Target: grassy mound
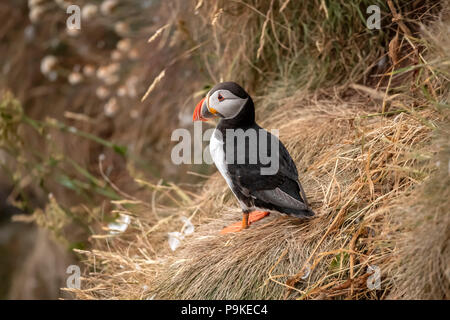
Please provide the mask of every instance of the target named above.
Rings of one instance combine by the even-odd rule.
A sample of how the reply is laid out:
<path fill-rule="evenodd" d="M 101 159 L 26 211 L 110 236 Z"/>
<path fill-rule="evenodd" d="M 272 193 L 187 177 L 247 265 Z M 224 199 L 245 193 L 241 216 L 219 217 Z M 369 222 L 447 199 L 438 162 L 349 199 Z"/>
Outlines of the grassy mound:
<path fill-rule="evenodd" d="M 196 5 L 204 24 L 194 30 L 194 39 L 201 40 L 209 23 L 212 30 L 212 45 L 207 37 L 205 46 L 216 46 L 215 54 L 200 54 L 203 64 L 213 80 L 228 79 L 234 74 L 255 92 L 258 118 L 265 128 L 276 128 L 299 169 L 299 176 L 317 216 L 310 221 L 299 221 L 285 216 L 273 215 L 254 224 L 244 232 L 228 235 L 218 235 L 221 228 L 240 219 L 241 214 L 234 199 L 218 173 L 209 178 L 197 193 L 177 187 L 148 184 L 153 190 L 153 200 L 171 199 L 175 206 L 153 201 L 144 208 L 123 210 L 133 217 L 129 230 L 119 237 L 108 237 L 107 247 L 97 239 L 96 250 L 80 252 L 91 267 L 84 289 L 75 292 L 81 298 L 230 299 L 325 299 L 444 298 L 448 297 L 448 209 L 448 171 L 448 153 L 439 141 L 449 136 L 444 126 L 448 121 L 448 45 L 444 35 L 448 24 L 448 12 L 434 13 L 440 2 L 398 5 L 390 1 L 382 19 L 393 20 L 386 30 L 375 36 L 368 34 L 358 17 L 364 2 L 337 2 L 324 8 L 316 0 L 303 5 L 288 1 L 254 1 L 248 3 L 237 1 L 216 3 L 214 8 L 200 0 Z M 197 230 L 181 240 L 181 246 L 174 253 L 168 250 L 166 232 L 185 229 L 178 217 L 188 217 Z M 434 17 L 433 29 L 420 28 L 417 15 L 425 22 Z M 340 83 L 332 87 L 310 90 L 328 83 Z M 247 32 L 234 32 L 242 22 Z M 322 9 L 315 11 L 308 6 L 316 4 Z M 294 15 L 306 23 L 295 23 Z M 440 157 L 440 170 L 436 166 L 436 157 Z M 402 15 L 412 20 L 400 22 Z M 129 204 L 133 201 L 129 198 L 120 205 Z M 435 205 L 438 196 L 441 204 Z"/>
<path fill-rule="evenodd" d="M 367 108 L 361 107 L 361 102 L 354 102 L 355 108 L 341 105 L 333 106 L 323 101 L 318 101 L 316 106 L 310 104 L 301 108 L 294 106 L 279 118 L 285 124 L 277 123 L 282 131 L 281 139 L 288 142 L 287 146 L 294 158 L 300 171 L 300 176 L 317 217 L 310 221 L 303 222 L 282 216 L 274 216 L 257 223 L 244 232 L 223 236 L 217 234 L 220 229 L 233 221 L 238 221 L 241 215 L 238 210 L 228 210 L 223 207 L 214 207 L 214 211 L 221 214 L 214 220 L 203 225 L 175 256 L 163 263 L 156 277 L 156 298 L 270 299 L 295 298 L 299 297 L 320 298 L 339 296 L 355 298 L 372 298 L 381 297 L 391 285 L 390 280 L 384 272 L 396 244 L 391 238 L 393 232 L 392 215 L 400 204 L 398 200 L 416 184 L 427 176 L 430 170 L 422 167 L 423 161 L 411 158 L 411 153 L 426 154 L 433 151 L 429 148 L 431 129 L 414 117 L 404 113 L 380 120 L 379 116 L 370 117 Z M 378 266 L 381 271 L 383 291 L 370 290 L 367 285 L 368 266 Z M 223 192 L 222 187 L 217 190 L 208 185 L 204 189 L 209 198 L 215 198 Z M 428 111 L 421 111 L 421 117 L 434 121 L 438 120 L 438 115 Z M 307 108 L 315 116 L 306 116 L 303 108 Z M 320 108 L 327 106 L 327 113 L 321 112 Z"/>
<path fill-rule="evenodd" d="M 298 99 L 296 104 L 284 105 L 285 111 L 274 116 L 270 126 L 280 127 L 282 141 L 287 141 L 287 146 L 299 169 L 300 177 L 317 216 L 312 220 L 302 222 L 288 217 L 273 215 L 253 225 L 244 232 L 223 236 L 218 233 L 224 226 L 240 219 L 241 213 L 218 175 L 206 182 L 200 197 L 178 210 L 179 215 L 188 215 L 194 212 L 197 230 L 192 236 L 188 236 L 174 255 L 165 250 L 157 252 L 151 263 L 140 255 L 149 251 L 144 245 L 142 235 L 157 231 L 154 226 L 134 226 L 140 231 L 124 252 L 121 244 L 115 243 L 114 254 L 100 251 L 90 252 L 91 262 L 96 258 L 107 264 L 105 275 L 93 274 L 87 279 L 94 284 L 104 277 L 102 283 L 105 290 L 88 290 L 79 296 L 104 297 L 128 298 L 241 299 L 325 298 L 339 297 L 360 298 L 385 298 L 394 285 L 391 265 L 396 259 L 398 227 L 396 214 L 404 207 L 407 195 L 433 172 L 426 157 L 437 151 L 431 142 L 433 131 L 429 125 L 441 121 L 442 115 L 426 108 L 413 113 L 403 112 L 387 117 L 374 112 L 376 105 L 366 106 L 364 97 L 336 105 L 336 101 Z M 372 290 L 367 284 L 370 273 L 370 265 L 381 269 L 381 290 Z M 416 216 L 402 220 L 404 224 L 417 223 Z M 157 225 L 163 235 L 168 226 Z M 406 98 L 402 96 L 392 102 L 403 103 Z M 176 224 L 171 224 L 172 230 L 177 229 Z M 129 256 L 139 251 L 137 257 Z M 441 233 L 438 238 L 444 242 Z"/>
<path fill-rule="evenodd" d="M 389 298 L 418 299 L 448 299 L 450 295 L 450 281 L 449 272 L 450 254 L 448 244 L 450 240 L 450 215 L 448 214 L 450 177 L 448 164 L 450 147 L 448 138 L 449 134 L 448 127 L 445 127 L 438 137 L 436 143 L 439 148 L 439 152 L 434 159 L 437 170 L 434 175 L 411 195 L 396 214 L 396 225 L 402 231 L 398 239 L 398 257 L 390 263 L 389 269 L 393 271 L 393 280 L 395 284 Z"/>
<path fill-rule="evenodd" d="M 149 179 L 143 168 L 154 163 L 129 158 L 125 150 L 114 174 L 127 176 L 126 183 L 112 177 L 111 155 L 99 157 L 95 152 L 78 152 L 78 156 L 88 153 L 99 176 L 95 176 L 76 162 L 69 162 L 88 183 L 64 179 L 61 183 L 90 195 L 93 190 L 112 201 L 107 204 L 78 203 L 72 197 L 69 205 L 59 206 L 60 195 L 55 193 L 45 210 L 36 210 L 34 219 L 63 237 L 61 223 L 74 217 L 87 228 L 90 248 L 75 250 L 86 265 L 81 290 L 67 289 L 82 299 L 321 299 L 448 298 L 449 221 L 448 216 L 448 112 L 450 44 L 447 36 L 449 23 L 448 1 L 320 1 L 259 0 L 207 1 L 163 1 L 157 12 L 165 19 L 160 27 L 143 25 L 133 35 L 137 50 L 154 63 L 150 72 L 154 80 L 147 91 L 145 104 L 134 108 L 136 125 L 125 135 L 131 119 L 117 116 L 131 113 L 125 108 L 120 109 L 103 139 L 48 121 L 39 125 L 23 114 L 13 118 L 12 102 L 0 105 L 0 133 L 8 143 L 11 139 L 5 134 L 17 131 L 19 117 L 43 130 L 50 125 L 92 140 L 116 152 L 123 150 L 104 139 L 128 142 L 137 154 L 153 156 L 156 162 L 167 164 L 169 131 L 178 126 L 189 128 L 193 102 L 218 81 L 231 80 L 241 83 L 254 98 L 258 123 L 267 129 L 276 128 L 299 169 L 300 180 L 317 215 L 312 220 L 302 221 L 275 214 L 254 224 L 244 232 L 228 235 L 218 235 L 223 227 L 242 218 L 232 194 L 218 173 L 208 176 L 204 166 L 190 168 L 196 180 L 188 178 L 187 170 L 174 170 L 186 183 L 171 183 L 156 174 Z M 368 30 L 366 8 L 375 4 L 381 8 L 381 30 Z M 126 75 L 147 80 L 149 67 L 140 68 L 141 60 L 133 62 Z M 180 245 L 174 252 L 169 249 L 168 233 L 178 232 Z M 125 105 L 138 105 L 135 96 L 119 101 Z M 194 225 L 194 233 L 182 235 L 189 227 L 187 220 Z M 121 82 L 109 87 L 111 92 L 119 92 Z M 123 231 L 113 232 L 111 225 L 114 221 Z M 85 130 L 90 132 L 91 122 L 86 120 Z M 149 35 L 151 50 L 144 49 Z M 112 15 L 115 25 L 121 17 Z"/>

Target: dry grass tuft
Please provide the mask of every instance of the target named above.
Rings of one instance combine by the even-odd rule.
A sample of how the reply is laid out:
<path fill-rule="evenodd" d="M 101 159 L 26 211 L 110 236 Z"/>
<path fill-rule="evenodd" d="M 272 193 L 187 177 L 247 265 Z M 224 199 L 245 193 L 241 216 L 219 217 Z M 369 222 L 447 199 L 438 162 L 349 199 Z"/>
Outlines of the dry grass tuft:
<path fill-rule="evenodd" d="M 449 60 L 448 13 L 446 1 L 335 1 L 243 0 L 193 1 L 163 1 L 142 11 L 163 19 L 151 21 L 136 14 L 138 0 L 125 3 L 100 20 L 90 19 L 76 38 L 58 27 L 65 11 L 46 12 L 37 28 L 28 26 L 28 10 L 8 3 L 0 4 L 0 15 L 17 17 L 0 30 L 9 45 L 0 55 L 6 62 L 0 85 L 11 90 L 24 106 L 25 114 L 6 96 L 0 107 L 0 147 L 9 146 L 12 161 L 20 168 L 11 173 L 18 195 L 26 184 L 53 196 L 45 210 L 37 211 L 33 218 L 62 238 L 68 216 L 85 227 L 90 246 L 75 250 L 87 265 L 80 290 L 72 290 L 81 299 L 211 298 L 220 299 L 309 299 L 448 298 L 448 231 L 448 128 Z M 172 130 L 177 127 L 191 128 L 192 99 L 223 79 L 237 81 L 249 90 L 256 103 L 259 124 L 280 130 L 281 138 L 295 160 L 303 184 L 317 217 L 304 222 L 275 214 L 238 234 L 219 236 L 220 229 L 242 217 L 235 200 L 220 175 L 203 176 L 210 169 L 192 166 L 196 180 L 187 180 L 184 168 L 170 165 L 168 141 Z M 376 3 L 382 8 L 382 30 L 367 29 L 365 8 Z M 186 218 L 195 225 L 195 232 L 184 237 L 175 253 L 169 250 L 168 233 L 186 230 Z M 121 216 L 124 233 L 113 233 L 109 224 Z M 380 270 L 380 288 L 373 291 L 373 276 L 368 270 Z M 145 90 L 146 79 L 155 79 L 144 95 L 145 104 L 138 102 Z M 18 136 L 40 152 L 21 147 Z M 171 176 L 179 181 L 203 181 L 198 184 L 168 182 Z M 70 49 L 88 47 L 88 54 Z M 52 48 L 53 37 L 62 44 Z M 34 61 L 33 68 L 23 61 Z"/>
<path fill-rule="evenodd" d="M 142 97 L 141 101 L 142 103 L 155 88 L 160 81 L 164 78 L 165 74 L 165 70 L 164 70 L 160 72 L 160 73 L 154 80 L 147 90 L 143 97 Z"/>
<path fill-rule="evenodd" d="M 240 219 L 240 212 L 226 187 L 216 175 L 206 183 L 200 197 L 194 198 L 178 208 L 177 215 L 195 215 L 196 232 L 185 240 L 175 255 L 169 254 L 164 239 L 165 231 L 177 229 L 175 222 L 177 218 L 170 215 L 155 225 L 146 227 L 137 216 L 135 226 L 139 231 L 133 241 L 116 239 L 109 252 L 96 250 L 87 254 L 91 263 L 97 259 L 104 266 L 101 273 L 95 272 L 87 280 L 96 287 L 78 293 L 80 298 L 129 298 L 234 299 L 331 298 L 384 298 L 391 290 L 393 283 L 386 273 L 388 263 L 392 261 L 396 244 L 393 240 L 392 213 L 401 206 L 400 199 L 430 174 L 431 169 L 423 165 L 423 159 L 411 155 L 427 155 L 434 151 L 430 146 L 432 131 L 428 124 L 441 120 L 438 112 L 427 109 L 412 114 L 402 113 L 387 117 L 373 114 L 374 106 L 364 107 L 360 96 L 336 106 L 335 101 L 308 96 L 291 100 L 282 113 L 277 113 L 266 127 L 279 127 L 281 135 L 298 166 L 301 179 L 317 216 L 309 221 L 300 221 L 282 216 L 274 215 L 255 224 L 248 230 L 237 234 L 222 236 L 218 233 L 223 226 Z M 371 291 L 367 286 L 368 266 L 380 266 L 382 278 L 381 291 Z M 156 252 L 149 252 L 148 248 L 154 248 L 158 237 L 162 244 Z M 405 101 L 405 97 L 400 97 L 397 102 Z M 129 244 L 122 248 L 121 241 Z"/>
<path fill-rule="evenodd" d="M 226 225 L 240 218 L 240 211 L 217 206 L 215 210 L 225 214 L 201 226 L 199 230 L 174 257 L 164 262 L 155 278 L 156 283 L 154 293 L 159 298 L 263 299 L 344 297 L 355 298 L 375 298 L 389 292 L 389 280 L 383 281 L 381 291 L 370 291 L 366 284 L 368 266 L 377 265 L 384 271 L 384 265 L 389 259 L 395 246 L 389 238 L 391 230 L 390 213 L 395 206 L 395 200 L 424 178 L 428 173 L 419 168 L 420 161 L 411 159 L 410 152 L 426 152 L 426 144 L 430 139 L 431 129 L 412 116 L 403 113 L 389 118 L 367 118 L 368 112 L 360 109 L 361 114 L 357 118 L 354 111 L 339 105 L 320 115 L 320 107 L 326 103 L 318 102 L 317 108 L 308 107 L 316 116 L 301 116 L 303 110 L 292 108 L 293 115 L 286 124 L 287 114 L 279 116 L 285 123 L 280 127 L 282 141 L 288 141 L 287 146 L 299 167 L 301 179 L 314 209 L 318 215 L 313 220 L 301 222 L 283 216 L 273 216 L 260 222 L 244 232 L 229 236 L 218 236 L 218 231 Z M 223 192 L 222 187 L 215 189 L 208 184 L 205 189 L 212 199 Z M 429 119 L 438 120 L 437 114 L 427 111 L 420 114 Z"/>
<path fill-rule="evenodd" d="M 374 71 L 377 61 L 382 61 L 383 46 L 374 45 L 356 17 L 360 8 L 342 1 L 309 14 L 309 6 L 320 2 L 310 0 L 304 7 L 293 1 L 237 1 L 195 4 L 207 26 L 211 23 L 212 35 L 207 41 L 210 55 L 200 57 L 213 82 L 221 78 L 246 79 L 246 84 L 268 84 L 254 94 L 260 123 L 266 128 L 278 128 L 283 141 L 297 164 L 301 181 L 317 216 L 305 222 L 276 214 L 256 223 L 244 232 L 230 235 L 219 235 L 220 229 L 241 217 L 234 198 L 219 175 L 215 174 L 204 183 L 203 187 L 140 183 L 152 189 L 152 200 L 138 208 L 120 202 L 120 211 L 133 217 L 129 229 L 122 235 L 97 235 L 93 237 L 94 251 L 80 251 L 90 269 L 84 280 L 84 288 L 75 292 L 79 298 L 168 299 L 332 299 L 448 298 L 448 206 L 445 200 L 437 207 L 434 202 L 448 193 L 448 177 L 442 169 L 448 161 L 448 151 L 442 152 L 434 134 L 448 123 L 448 60 L 444 32 L 434 32 L 420 39 L 410 24 L 388 24 L 389 32 L 376 39 L 396 53 L 396 59 Z M 180 217 L 190 218 L 197 231 L 182 240 L 182 246 L 173 253 L 168 249 L 167 232 L 183 230 Z M 392 15 L 421 14 L 429 19 L 437 3 L 427 2 L 421 7 L 413 10 L 406 5 L 396 8 Z M 339 25 L 337 18 L 341 12 L 353 13 L 345 25 Z M 312 91 L 306 90 L 331 82 L 343 85 Z M 370 270 L 380 270 L 380 286 L 374 290 L 376 283 Z M 439 176 L 433 162 L 438 153 L 442 156 Z M 198 26 L 193 38 L 202 42 L 202 27 Z M 307 22 L 297 30 L 292 16 Z M 446 16 L 440 15 L 444 28 L 449 24 Z M 247 30 L 238 34 L 229 30 Z M 389 44 L 396 36 L 398 43 Z M 302 33 L 307 26 L 311 32 Z"/>
<path fill-rule="evenodd" d="M 392 262 L 390 266 L 393 270 L 394 288 L 388 298 L 415 299 L 449 299 L 450 295 L 450 250 L 449 246 L 450 240 L 450 217 L 449 213 L 450 197 L 450 161 L 449 128 L 448 126 L 439 133 L 438 142 L 439 152 L 434 158 L 432 162 L 436 169 L 436 173 L 424 185 L 419 188 L 404 201 L 404 205 L 397 210 L 395 220 L 397 228 L 406 232 L 400 234 L 398 241 L 398 258 Z"/>

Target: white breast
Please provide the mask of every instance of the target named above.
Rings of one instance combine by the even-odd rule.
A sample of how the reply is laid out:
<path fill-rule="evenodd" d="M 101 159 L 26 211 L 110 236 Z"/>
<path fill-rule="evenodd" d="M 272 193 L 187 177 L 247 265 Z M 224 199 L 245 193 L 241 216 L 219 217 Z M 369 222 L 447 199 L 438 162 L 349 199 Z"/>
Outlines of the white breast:
<path fill-rule="evenodd" d="M 217 129 L 216 128 L 211 137 L 210 142 L 210 153 L 213 160 L 217 168 L 223 177 L 226 181 L 228 185 L 240 204 L 243 210 L 247 210 L 248 208 L 236 195 L 233 190 L 233 183 L 230 177 L 227 169 L 227 165 L 225 159 L 224 145 L 224 141 L 219 139 L 218 136 L 221 137 L 223 136 L 219 133 L 217 136 L 216 133 Z"/>
<path fill-rule="evenodd" d="M 222 136 L 216 134 L 217 128 L 212 134 L 210 141 L 210 153 L 213 160 L 217 168 L 222 175 L 226 181 L 229 187 L 232 189 L 232 182 L 229 176 L 226 163 L 225 161 L 224 144 L 223 140 L 219 140 L 217 136 Z"/>

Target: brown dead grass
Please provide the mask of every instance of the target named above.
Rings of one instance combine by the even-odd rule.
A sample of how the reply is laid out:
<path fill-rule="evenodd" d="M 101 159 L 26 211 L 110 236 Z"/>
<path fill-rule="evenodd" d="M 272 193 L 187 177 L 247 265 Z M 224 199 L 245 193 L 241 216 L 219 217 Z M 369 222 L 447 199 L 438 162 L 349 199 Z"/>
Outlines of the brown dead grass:
<path fill-rule="evenodd" d="M 398 257 L 390 263 L 389 267 L 393 273 L 393 280 L 395 284 L 388 298 L 403 299 L 450 299 L 450 275 L 449 271 L 450 259 L 450 217 L 448 208 L 450 196 L 450 160 L 449 129 L 448 125 L 442 128 L 438 135 L 436 143 L 439 149 L 438 153 L 433 159 L 433 163 L 436 168 L 436 172 L 425 184 L 420 187 L 405 200 L 402 206 L 395 211 L 395 220 L 398 230 L 404 230 L 397 236 L 398 246 Z"/>
<path fill-rule="evenodd" d="M 331 297 L 335 295 L 354 298 L 377 298 L 377 292 L 368 292 L 365 280 L 368 266 L 385 264 L 394 248 L 388 237 L 390 230 L 390 214 L 395 200 L 424 177 L 427 172 L 416 172 L 418 162 L 409 158 L 411 151 L 424 147 L 432 130 L 409 115 L 402 114 L 385 119 L 366 119 L 355 125 L 354 112 L 341 106 L 328 109 L 328 114 L 314 117 L 304 117 L 297 115 L 280 127 L 281 132 L 289 132 L 281 138 L 290 142 L 287 146 L 300 169 L 300 176 L 317 215 L 312 221 L 299 222 L 294 219 L 274 216 L 262 222 L 245 232 L 230 236 L 218 236 L 217 231 L 230 222 L 239 219 L 241 212 L 234 210 L 203 226 L 178 254 L 163 265 L 156 278 L 156 298 L 266 299 Z M 208 194 L 222 194 L 222 188 L 215 190 L 207 186 Z M 429 119 L 437 116 L 426 111 L 423 115 Z M 388 283 L 383 283 L 383 292 L 388 292 Z"/>
<path fill-rule="evenodd" d="M 134 299 L 327 299 L 442 298 L 449 296 L 442 287 L 445 283 L 447 258 L 448 200 L 436 208 L 420 186 L 431 182 L 436 169 L 431 160 L 440 150 L 432 136 L 448 120 L 448 70 L 448 51 L 422 53 L 404 33 L 396 51 L 396 59 L 422 64 L 419 70 L 396 75 L 388 72 L 399 69 L 395 61 L 387 66 L 381 81 L 372 87 L 344 85 L 312 92 L 297 88 L 300 78 L 283 77 L 269 83 L 266 90 L 256 91 L 257 112 L 264 127 L 280 129 L 281 138 L 297 164 L 301 181 L 317 216 L 310 221 L 300 221 L 282 216 L 274 215 L 255 224 L 244 232 L 224 236 L 217 234 L 223 226 L 240 219 L 240 213 L 229 190 L 217 174 L 206 181 L 200 191 L 194 193 L 173 185 L 148 185 L 152 191 L 152 200 L 138 208 L 132 206 L 132 197 L 117 206 L 119 210 L 132 216 L 132 223 L 126 233 L 120 236 L 98 235 L 93 237 L 94 251 L 80 251 L 89 267 L 82 289 L 75 292 L 82 299 L 111 298 Z M 259 17 L 260 24 L 251 25 L 258 41 L 244 44 L 243 52 L 249 52 L 266 61 L 253 66 L 257 71 L 247 83 L 261 83 L 259 78 L 282 71 L 274 66 L 271 54 L 282 56 L 267 50 L 269 39 L 280 51 L 284 42 L 294 46 L 298 41 L 289 42 L 289 33 L 275 45 L 283 27 L 270 20 L 272 13 L 288 11 L 265 6 L 251 18 Z M 174 254 L 167 249 L 166 232 L 181 230 L 180 216 L 189 217 L 196 227 L 195 233 L 183 240 L 183 245 Z M 230 39 L 224 47 L 218 39 L 225 14 L 217 4 L 215 10 L 209 10 L 214 16 L 216 54 L 229 56 L 238 45 Z M 329 69 L 360 80 L 365 66 L 340 63 Z M 380 267 L 382 284 L 379 290 L 371 290 L 368 283 L 371 279 L 368 266 Z M 238 54 L 235 59 L 224 59 L 221 63 L 237 68 L 245 64 L 245 54 Z M 418 209 L 427 214 L 402 219 L 399 212 L 410 212 Z M 273 38 L 265 38 L 259 30 L 268 28 L 270 21 Z M 291 47 L 287 50 L 294 56 L 304 54 L 299 48 Z M 444 44 L 442 39 L 437 36 L 426 41 Z M 248 7 L 251 12 L 261 2 L 255 1 Z M 320 48 L 320 33 L 313 33 Z M 160 205 L 168 198 L 173 206 Z M 410 203 L 413 197 L 418 197 L 418 205 Z M 410 241 L 417 234 L 424 240 Z M 211 79 L 224 75 L 212 72 Z M 310 87 L 311 83 L 301 82 L 302 87 Z M 423 223 L 432 217 L 436 223 Z M 447 192 L 448 184 L 442 184 L 441 188 Z M 236 76 L 242 79 L 245 68 Z M 405 293 L 413 284 L 417 288 Z M 204 62 L 208 72 L 208 58 Z M 411 269 L 406 261 L 413 261 Z"/>
<path fill-rule="evenodd" d="M 171 221 L 162 219 L 157 225 L 147 226 L 137 216 L 134 221 L 137 233 L 112 240 L 107 251 L 97 250 L 87 253 L 92 267 L 101 262 L 101 272 L 90 273 L 87 290 L 78 292 L 80 298 L 134 298 L 215 299 L 352 298 L 381 298 L 390 292 L 393 282 L 384 272 L 393 255 L 396 245 L 392 238 L 392 215 L 402 204 L 399 200 L 432 172 L 416 155 L 425 155 L 435 152 L 430 144 L 432 133 L 430 125 L 442 120 L 438 112 L 427 109 L 396 114 L 389 116 L 374 115 L 376 104 L 365 105 L 363 97 L 354 96 L 349 102 L 307 96 L 292 98 L 290 104 L 284 104 L 284 111 L 271 117 L 266 126 L 280 128 L 281 136 L 299 168 L 300 177 L 317 216 L 309 221 L 300 221 L 282 216 L 274 215 L 257 223 L 243 233 L 222 236 L 217 233 L 221 228 L 240 218 L 240 212 L 225 185 L 216 175 L 206 183 L 200 196 L 178 208 L 177 215 L 195 216 L 196 233 L 184 240 L 182 247 L 173 255 L 154 242 L 159 235 L 161 242 L 167 230 L 177 230 L 176 218 L 170 215 Z M 370 291 L 366 285 L 368 265 L 380 266 L 382 273 L 382 290 Z M 407 96 L 402 96 L 394 101 L 406 108 Z M 152 247 L 158 248 L 156 252 L 149 252 Z M 167 208 L 159 210 L 168 214 Z M 151 236 L 159 228 L 159 234 Z"/>

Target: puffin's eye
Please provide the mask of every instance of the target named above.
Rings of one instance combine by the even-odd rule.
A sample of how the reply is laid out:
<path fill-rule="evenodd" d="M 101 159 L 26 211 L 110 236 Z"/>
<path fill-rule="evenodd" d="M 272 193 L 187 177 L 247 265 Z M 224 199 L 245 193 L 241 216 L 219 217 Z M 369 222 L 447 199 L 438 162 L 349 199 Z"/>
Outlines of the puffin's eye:
<path fill-rule="evenodd" d="M 224 99 L 224 98 L 219 92 L 218 96 L 218 100 L 220 101 L 223 101 Z"/>

